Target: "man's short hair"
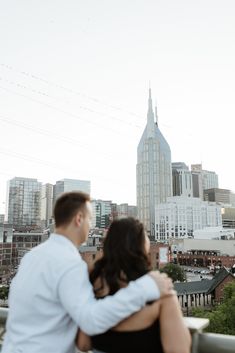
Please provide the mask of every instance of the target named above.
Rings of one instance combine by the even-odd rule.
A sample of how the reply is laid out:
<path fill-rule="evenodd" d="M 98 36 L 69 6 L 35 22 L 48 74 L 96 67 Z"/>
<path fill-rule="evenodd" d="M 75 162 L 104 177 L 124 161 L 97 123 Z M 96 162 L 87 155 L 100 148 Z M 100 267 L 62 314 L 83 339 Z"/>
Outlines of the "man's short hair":
<path fill-rule="evenodd" d="M 85 211 L 86 202 L 90 202 L 90 197 L 88 194 L 81 192 L 66 192 L 68 193 L 63 193 L 57 200 L 54 207 L 54 218 L 56 227 L 62 226 L 64 225 L 68 225 L 79 210 Z"/>

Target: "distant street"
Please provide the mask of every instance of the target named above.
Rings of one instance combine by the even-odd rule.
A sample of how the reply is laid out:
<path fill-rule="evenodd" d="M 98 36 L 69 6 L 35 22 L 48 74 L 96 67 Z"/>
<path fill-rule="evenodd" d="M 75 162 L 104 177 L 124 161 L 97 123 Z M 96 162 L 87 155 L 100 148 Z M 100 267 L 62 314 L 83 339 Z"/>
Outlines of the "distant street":
<path fill-rule="evenodd" d="M 209 274 L 209 272 L 208 268 L 202 267 L 194 267 L 186 266 L 182 266 L 180 267 L 184 268 L 186 277 L 188 282 L 193 281 L 198 281 L 206 279 L 212 279 L 212 274 Z"/>

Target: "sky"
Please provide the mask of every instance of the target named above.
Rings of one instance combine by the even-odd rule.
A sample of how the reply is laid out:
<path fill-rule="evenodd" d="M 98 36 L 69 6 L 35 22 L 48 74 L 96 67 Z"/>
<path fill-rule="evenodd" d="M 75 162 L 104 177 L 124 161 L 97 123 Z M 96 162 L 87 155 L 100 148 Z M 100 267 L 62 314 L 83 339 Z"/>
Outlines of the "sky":
<path fill-rule="evenodd" d="M 235 190 L 235 169 L 232 156 L 234 147 L 235 91 L 235 0 L 98 0 L 6 0 L 0 0 L 0 213 L 4 213 L 7 181 L 16 176 L 36 178 L 43 183 L 53 183 L 64 178 L 91 180 L 91 197 L 122 203 L 136 204 L 136 172 L 137 146 L 146 123 L 147 104 L 149 81 L 152 89 L 153 103 L 157 105 L 160 129 L 170 145 L 173 162 L 181 161 L 189 165 L 202 162 L 203 169 L 215 171 L 219 177 L 219 187 Z"/>

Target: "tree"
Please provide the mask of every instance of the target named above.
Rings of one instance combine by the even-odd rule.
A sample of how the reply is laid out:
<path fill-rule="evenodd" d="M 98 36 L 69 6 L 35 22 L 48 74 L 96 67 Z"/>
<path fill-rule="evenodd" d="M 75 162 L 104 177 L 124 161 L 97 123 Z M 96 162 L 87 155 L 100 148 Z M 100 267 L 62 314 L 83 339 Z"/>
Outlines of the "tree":
<path fill-rule="evenodd" d="M 5 301 L 7 298 L 8 300 L 9 288 L 8 286 L 3 286 L 1 287 L 0 288 L 0 299 Z"/>
<path fill-rule="evenodd" d="M 166 264 L 160 271 L 163 272 L 167 273 L 167 274 L 173 281 L 173 282 L 177 281 L 184 282 L 186 280 L 184 271 L 179 265 L 171 263 Z"/>
<path fill-rule="evenodd" d="M 192 316 L 208 318 L 211 321 L 206 331 L 211 332 L 224 334 L 235 335 L 235 280 L 224 287 L 224 296 L 223 303 L 216 306 L 215 309 L 210 312 L 205 312 L 201 309 L 194 309 L 192 313 L 194 315 Z"/>

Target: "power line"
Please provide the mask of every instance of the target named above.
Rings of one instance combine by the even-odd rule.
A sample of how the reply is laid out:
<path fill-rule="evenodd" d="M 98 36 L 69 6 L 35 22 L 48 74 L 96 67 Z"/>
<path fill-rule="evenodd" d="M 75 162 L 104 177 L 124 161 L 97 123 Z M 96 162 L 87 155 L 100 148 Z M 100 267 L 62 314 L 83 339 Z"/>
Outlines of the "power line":
<path fill-rule="evenodd" d="M 2 77 L 0 77 L 0 80 L 16 87 L 22 89 L 32 92 L 34 94 L 38 94 L 48 98 L 53 99 L 60 102 L 62 101 L 67 104 L 71 104 L 71 101 L 66 100 L 61 97 L 56 97 L 48 94 L 43 91 L 34 89 L 34 88 L 23 85 L 15 81 L 9 80 Z M 133 127 L 138 129 L 142 127 L 141 126 L 127 121 L 109 114 L 101 112 L 98 111 L 87 107 L 86 106 L 78 105 L 79 108 L 86 111 L 103 116 L 110 118 L 126 125 L 129 125 Z"/>
<path fill-rule="evenodd" d="M 117 134 L 123 136 L 124 134 L 119 132 L 104 125 L 101 125 L 97 123 L 86 118 L 87 119 L 84 119 L 80 116 L 76 114 L 69 112 L 60 108 L 54 106 L 50 104 L 43 102 L 31 97 L 29 97 L 21 93 L 16 92 L 9 89 L 5 87 L 1 86 L 0 85 L 0 89 L 2 89 L 16 95 L 20 96 L 37 103 L 46 107 L 52 109 L 78 120 L 85 122 L 102 129 L 111 131 L 115 134 Z M 128 136 L 130 139 L 130 136 L 126 134 L 124 135 Z"/>
<path fill-rule="evenodd" d="M 28 124 L 22 123 L 16 120 L 13 120 L 0 115 L 0 122 L 1 122 L 15 126 L 31 131 L 35 132 L 44 136 L 52 137 L 53 138 L 61 142 L 62 141 L 69 143 L 73 145 L 77 145 L 83 148 L 88 149 L 93 149 L 88 145 L 79 143 L 77 140 L 61 135 L 56 134 L 58 133 L 53 133 L 52 131 L 46 130 L 39 128 L 35 128 L 35 126 Z M 104 152 L 104 154 L 102 151 L 102 155 L 109 159 L 113 160 L 113 156 L 110 155 Z"/>
<path fill-rule="evenodd" d="M 142 116 L 124 109 L 120 107 L 113 105 L 109 104 L 98 99 L 85 94 L 74 90 L 74 89 L 69 88 L 57 83 L 49 81 L 36 75 L 30 73 L 26 71 L 21 71 L 14 68 L 12 66 L 1 63 L 0 62 L 0 66 L 14 72 L 16 72 L 29 78 L 40 81 L 48 85 L 56 87 L 65 91 L 71 94 L 77 95 L 85 98 L 112 109 L 123 112 L 129 115 L 136 117 L 140 121 L 143 123 L 143 118 Z M 130 123 L 119 118 L 109 115 L 105 113 L 98 112 L 89 108 L 80 106 L 80 108 L 97 114 L 104 115 L 111 118 L 123 123 L 128 124 L 136 128 L 141 128 L 141 126 L 135 123 Z M 171 126 L 161 122 L 161 126 L 164 126 L 169 129 L 173 129 L 175 128 Z M 49 95 L 42 92 L 43 95 L 53 98 L 56 98 Z M 24 87 L 25 89 L 29 89 L 30 88 Z M 192 134 L 192 131 L 189 132 Z M 36 90 L 34 90 L 35 92 L 36 94 Z M 39 94 L 39 90 L 37 93 Z"/>
<path fill-rule="evenodd" d="M 35 80 L 37 80 L 49 85 L 59 88 L 68 92 L 75 95 L 82 96 L 95 102 L 100 104 L 118 111 L 122 111 L 132 116 L 134 116 L 142 120 L 141 116 L 135 113 L 126 110 L 120 107 L 114 105 L 108 104 L 98 99 L 85 94 L 74 90 L 57 83 L 49 81 L 38 76 L 30 73 L 26 71 L 22 71 L 18 70 L 11 66 L 6 64 L 0 63 L 0 67 L 1 66 L 9 70 L 14 71 L 25 76 Z"/>

